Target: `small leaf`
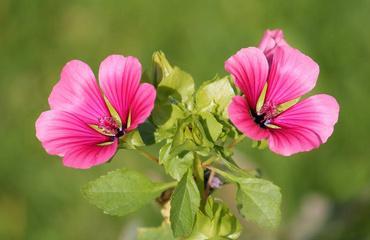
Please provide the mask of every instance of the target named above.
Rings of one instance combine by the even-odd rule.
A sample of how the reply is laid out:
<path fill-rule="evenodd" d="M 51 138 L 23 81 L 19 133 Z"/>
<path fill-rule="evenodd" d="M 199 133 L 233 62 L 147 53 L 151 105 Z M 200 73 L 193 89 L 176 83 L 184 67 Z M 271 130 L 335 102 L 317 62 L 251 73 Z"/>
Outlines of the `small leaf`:
<path fill-rule="evenodd" d="M 263 227 L 274 228 L 278 226 L 280 222 L 280 215 L 281 195 L 279 187 L 278 187 L 269 181 L 263 179 L 257 178 L 258 172 L 254 171 L 248 172 L 239 168 L 235 165 L 225 160 L 223 162 L 228 171 L 223 171 L 217 168 L 213 168 L 216 173 L 223 177 L 229 182 L 236 183 L 238 187 L 237 196 L 236 197 L 239 209 L 242 215 L 248 220 L 256 223 Z"/>
<path fill-rule="evenodd" d="M 190 109 L 193 104 L 194 82 L 193 78 L 187 73 L 175 67 L 172 72 L 168 75 L 164 77 L 158 85 L 157 92 L 157 98 L 154 109 L 152 114 L 153 122 L 162 129 L 171 129 L 177 126 L 177 120 L 185 117 L 188 106 Z"/>
<path fill-rule="evenodd" d="M 177 106 L 169 102 L 165 102 L 159 103 L 157 102 L 152 113 L 153 123 L 160 127 L 160 130 L 167 130 L 171 131 L 171 129 L 175 128 L 178 120 L 185 117 L 185 113 Z"/>
<path fill-rule="evenodd" d="M 190 151 L 196 152 L 201 151 L 208 150 L 208 148 L 201 147 L 196 145 L 193 141 L 189 140 L 185 140 L 182 144 L 176 145 L 173 142 L 172 144 L 169 157 L 173 157 L 178 155 L 182 155 Z"/>
<path fill-rule="evenodd" d="M 179 120 L 177 131 L 173 138 L 173 146 L 177 147 L 181 147 L 185 142 L 189 142 L 189 141 L 193 144 L 199 147 L 206 148 L 213 147 L 213 143 L 208 138 L 204 128 L 198 116 L 193 115 L 189 117 L 181 120 Z M 187 150 L 192 151 L 195 149 L 191 148 L 193 149 L 189 149 Z"/>
<path fill-rule="evenodd" d="M 202 84 L 196 94 L 196 100 L 197 108 L 201 111 L 212 111 L 214 107 L 217 108 L 217 112 L 226 115 L 226 108 L 229 104 L 231 99 L 235 94 L 233 89 L 227 76 L 223 78 L 209 81 Z"/>
<path fill-rule="evenodd" d="M 119 169 L 102 176 L 96 180 L 89 183 L 82 189 L 82 192 L 88 201 L 104 211 L 106 214 L 122 216 L 137 210 L 151 201 L 165 190 L 175 185 L 175 183 L 155 183 L 142 174 L 126 169 Z"/>
<path fill-rule="evenodd" d="M 279 187 L 268 181 L 263 179 L 255 178 L 245 178 L 243 179 L 239 179 L 238 183 L 237 200 L 240 212 L 248 220 L 256 223 L 261 226 L 271 228 L 275 228 L 279 225 L 280 221 L 281 213 L 280 214 L 281 195 Z"/>
<path fill-rule="evenodd" d="M 231 212 L 226 205 L 219 200 L 215 200 L 211 197 L 208 197 L 204 212 L 200 211 L 198 212 L 194 229 L 191 235 L 187 240 L 191 240 L 226 239 L 239 239 L 241 232 L 241 225 L 238 220 Z"/>
<path fill-rule="evenodd" d="M 222 159 L 222 162 L 227 169 L 227 171 L 223 171 L 219 169 L 215 168 L 214 170 L 220 175 L 225 178 L 226 178 L 227 181 L 235 183 L 239 183 L 242 180 L 246 178 L 252 178 L 256 176 L 255 170 L 249 171 L 244 170 L 238 167 L 232 163 L 224 159 Z"/>
<path fill-rule="evenodd" d="M 163 223 L 162 224 L 160 227 L 154 228 L 140 228 L 138 229 L 138 233 L 137 240 L 175 240 L 175 239 L 172 234 L 171 228 L 170 228 L 169 224 Z"/>
<path fill-rule="evenodd" d="M 192 97 L 194 92 L 194 81 L 191 75 L 187 73 L 176 67 L 175 67 L 173 71 L 167 76 L 162 79 L 158 86 L 157 92 L 157 96 L 160 102 L 167 102 L 170 95 L 171 96 L 176 99 L 180 102 L 185 103 L 189 101 Z"/>
<path fill-rule="evenodd" d="M 151 123 L 148 121 L 147 121 L 137 127 L 141 139 L 145 146 L 146 145 L 151 145 L 156 143 L 157 141 L 155 137 L 155 126 Z"/>
<path fill-rule="evenodd" d="M 223 129 L 223 125 L 219 122 L 217 120 L 211 113 L 207 112 L 201 114 L 202 118 L 205 120 L 207 127 L 208 132 L 210 135 L 210 136 L 214 142 L 217 141 L 218 138 L 222 132 Z"/>
<path fill-rule="evenodd" d="M 177 180 L 180 180 L 187 171 L 188 169 L 192 167 L 194 156 L 192 152 L 187 152 L 186 154 L 170 155 L 171 147 L 171 142 L 166 144 L 160 149 L 159 154 L 159 159 L 160 163 L 164 166 L 166 173 L 167 173 L 172 177 Z"/>
<path fill-rule="evenodd" d="M 155 136 L 156 142 L 160 142 L 164 140 L 171 139 L 173 137 L 177 130 L 174 125 L 172 128 L 168 129 L 166 129 L 162 127 L 156 128 L 156 130 L 154 134 Z"/>
<path fill-rule="evenodd" d="M 131 132 L 130 132 L 122 138 L 121 144 L 120 142 L 121 147 L 129 149 L 135 149 L 136 147 L 140 147 L 154 144 L 160 141 L 156 139 L 155 133 L 155 129 L 154 125 L 147 121 L 142 124 L 138 126 L 138 128 Z"/>
<path fill-rule="evenodd" d="M 185 237 L 191 234 L 194 225 L 196 214 L 198 210 L 200 203 L 200 195 L 197 187 L 193 177 L 191 171 L 188 171 L 183 177 L 176 188 L 172 196 L 171 201 L 170 219 L 171 225 L 172 230 L 175 237 Z"/>

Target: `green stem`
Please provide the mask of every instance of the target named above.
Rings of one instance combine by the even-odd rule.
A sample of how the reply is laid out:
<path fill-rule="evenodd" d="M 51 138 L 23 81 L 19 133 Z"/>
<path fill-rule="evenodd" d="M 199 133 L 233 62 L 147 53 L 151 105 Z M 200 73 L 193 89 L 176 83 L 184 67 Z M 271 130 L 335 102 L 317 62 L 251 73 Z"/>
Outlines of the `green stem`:
<path fill-rule="evenodd" d="M 159 163 L 159 159 L 148 152 L 142 149 L 137 149 L 142 155 L 148 159 L 153 161 L 157 163 Z"/>
<path fill-rule="evenodd" d="M 234 147 L 237 143 L 238 142 L 234 139 L 227 147 L 227 148 L 231 148 L 230 149 Z"/>
<path fill-rule="evenodd" d="M 164 191 L 170 188 L 172 188 L 176 187 L 178 183 L 177 181 L 172 181 L 174 182 L 171 182 L 163 184 L 162 189 L 162 191 Z"/>
<path fill-rule="evenodd" d="M 223 177 L 229 178 L 229 174 L 228 173 L 221 170 L 217 168 L 209 166 L 207 166 L 208 169 L 218 174 Z"/>
<path fill-rule="evenodd" d="M 196 182 L 201 198 L 201 209 L 203 209 L 205 205 L 204 192 L 204 172 L 201 161 L 198 156 L 197 153 L 194 152 L 194 165 L 193 169 L 194 175 Z"/>
<path fill-rule="evenodd" d="M 228 180 L 233 182 L 234 180 L 232 179 L 234 179 L 238 176 L 232 176 L 234 175 L 230 174 L 229 173 L 214 167 L 208 166 L 210 167 L 206 167 L 210 170 L 223 177 L 227 180 Z"/>
<path fill-rule="evenodd" d="M 233 140 L 227 147 L 227 148 L 231 149 L 233 148 L 240 142 L 245 138 L 244 135 L 241 135 L 241 136 Z"/>
<path fill-rule="evenodd" d="M 212 164 L 210 163 L 212 163 L 220 157 L 217 156 L 213 156 L 211 157 L 202 163 L 202 167 L 205 168 L 210 165 Z"/>

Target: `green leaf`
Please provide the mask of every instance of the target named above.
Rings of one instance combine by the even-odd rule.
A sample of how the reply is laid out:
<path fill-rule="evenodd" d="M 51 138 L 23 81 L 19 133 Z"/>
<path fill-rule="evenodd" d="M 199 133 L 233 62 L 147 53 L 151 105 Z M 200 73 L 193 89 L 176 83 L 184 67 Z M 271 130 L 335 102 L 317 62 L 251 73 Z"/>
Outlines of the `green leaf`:
<path fill-rule="evenodd" d="M 142 174 L 126 169 L 120 169 L 111 172 L 98 178 L 98 179 L 89 183 L 82 189 L 82 193 L 88 201 L 104 211 L 106 214 L 122 216 L 137 210 L 151 201 L 159 195 L 165 190 L 175 185 L 175 183 L 155 183 Z"/>
<path fill-rule="evenodd" d="M 184 154 L 172 155 L 170 154 L 171 146 L 171 141 L 163 146 L 162 147 L 159 152 L 159 162 L 164 166 L 166 173 L 167 173 L 172 177 L 177 180 L 180 180 L 187 171 L 188 169 L 192 167 L 194 157 L 193 152 L 188 152 Z"/>
<path fill-rule="evenodd" d="M 202 118 L 204 119 L 207 126 L 207 131 L 214 142 L 217 141 L 218 138 L 222 132 L 223 128 L 223 125 L 219 122 L 217 120 L 214 116 L 214 115 L 208 112 L 205 112 L 201 114 Z"/>
<path fill-rule="evenodd" d="M 185 103 L 189 101 L 192 97 L 194 93 L 194 81 L 191 75 L 187 73 L 176 67 L 175 67 L 173 71 L 168 75 L 162 79 L 158 86 L 157 93 L 158 98 L 160 102 L 167 102 L 169 95 L 176 99 L 180 102 Z"/>
<path fill-rule="evenodd" d="M 279 187 L 278 187 L 269 181 L 263 179 L 255 178 L 245 178 L 243 179 L 239 179 L 238 183 L 237 200 L 238 206 L 241 213 L 248 220 L 256 223 L 264 227 L 271 228 L 275 228 L 279 225 L 281 216 L 280 210 L 281 200 L 281 195 Z"/>
<path fill-rule="evenodd" d="M 176 126 L 177 120 L 185 117 L 187 109 L 191 109 L 193 104 L 194 85 L 194 81 L 192 76 L 176 67 L 169 74 L 163 77 L 157 88 L 157 100 L 152 114 L 153 122 L 158 126 L 164 129 L 170 129 Z"/>
<path fill-rule="evenodd" d="M 252 178 L 256 176 L 256 174 L 255 170 L 247 171 L 242 169 L 230 162 L 224 159 L 222 159 L 222 162 L 227 169 L 227 171 L 224 171 L 217 168 L 214 168 L 214 171 L 224 178 L 226 178 L 227 181 L 235 183 L 239 183 L 241 181 L 246 178 Z"/>
<path fill-rule="evenodd" d="M 157 102 L 152 113 L 153 122 L 158 126 L 160 127 L 159 130 L 164 131 L 170 131 L 176 127 L 178 119 L 184 118 L 185 117 L 185 113 L 179 107 L 179 106 L 172 104 L 169 102 L 165 102 L 159 103 Z"/>
<path fill-rule="evenodd" d="M 156 138 L 155 133 L 155 129 L 154 125 L 147 121 L 140 125 L 139 125 L 137 129 L 129 133 L 123 137 L 123 142 L 122 140 L 121 144 L 123 148 L 134 149 L 137 147 L 140 147 L 154 144 L 159 141 Z"/>
<path fill-rule="evenodd" d="M 200 195 L 191 171 L 188 171 L 183 177 L 176 188 L 171 198 L 171 203 L 170 218 L 171 226 L 173 233 L 175 237 L 185 237 L 191 234 L 194 225 L 196 214 L 198 210 L 200 203 Z"/>
<path fill-rule="evenodd" d="M 166 129 L 162 127 L 156 128 L 155 134 L 155 138 L 157 142 L 160 142 L 164 140 L 171 139 L 173 137 L 177 130 L 175 126 L 171 126 L 173 127 L 169 129 Z"/>
<path fill-rule="evenodd" d="M 201 151 L 205 149 L 205 148 L 197 146 L 193 141 L 189 140 L 185 140 L 183 143 L 176 145 L 173 142 L 172 144 L 169 157 L 174 157 L 178 155 L 183 155 L 190 151 L 196 152 L 197 151 Z"/>
<path fill-rule="evenodd" d="M 224 78 L 208 81 L 202 84 L 196 94 L 196 99 L 197 109 L 201 111 L 213 111 L 215 108 L 218 113 L 222 113 L 226 117 L 226 108 L 230 102 L 232 97 L 236 95 L 235 94 L 228 77 L 224 77 Z"/>
<path fill-rule="evenodd" d="M 241 225 L 238 220 L 231 212 L 226 205 L 219 200 L 215 200 L 211 197 L 208 197 L 204 212 L 200 211 L 198 212 L 194 229 L 191 235 L 187 240 L 226 239 L 238 239 L 241 233 Z"/>
<path fill-rule="evenodd" d="M 223 163 L 227 167 L 227 171 L 224 171 L 217 168 L 212 168 L 216 173 L 223 177 L 229 182 L 237 183 L 238 189 L 236 197 L 239 209 L 242 215 L 248 220 L 256 223 L 263 227 L 274 228 L 278 226 L 280 222 L 280 215 L 281 195 L 279 187 L 278 187 L 269 181 L 254 177 L 259 174 L 255 171 L 248 172 L 239 168 L 235 165 L 229 162 L 224 160 Z"/>
<path fill-rule="evenodd" d="M 188 151 L 195 151 L 194 147 L 195 148 L 208 148 L 213 147 L 213 144 L 208 138 L 201 122 L 198 116 L 193 115 L 189 117 L 179 121 L 177 131 L 173 139 L 173 149 L 178 149 L 182 148 L 182 149 L 186 150 L 183 146 L 186 142 L 189 148 Z M 193 144 L 195 146 L 189 146 Z"/>
<path fill-rule="evenodd" d="M 163 223 L 162 224 L 160 227 L 154 228 L 139 228 L 138 231 L 137 240 L 175 240 L 175 238 L 174 238 L 170 227 L 169 224 Z"/>

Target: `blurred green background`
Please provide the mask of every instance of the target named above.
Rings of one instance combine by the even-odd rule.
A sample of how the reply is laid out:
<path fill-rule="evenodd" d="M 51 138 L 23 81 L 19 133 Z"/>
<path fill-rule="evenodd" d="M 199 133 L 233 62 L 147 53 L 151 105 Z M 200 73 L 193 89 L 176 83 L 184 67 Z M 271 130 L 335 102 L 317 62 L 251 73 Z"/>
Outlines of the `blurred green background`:
<path fill-rule="evenodd" d="M 53 85 L 58 81 L 60 70 L 66 62 L 72 59 L 80 59 L 86 62 L 96 71 L 102 59 L 113 53 L 138 56 L 145 69 L 150 69 L 152 51 L 162 49 L 171 61 L 193 75 L 198 84 L 213 77 L 215 73 L 224 74 L 223 62 L 240 48 L 257 44 L 266 28 L 282 28 L 288 41 L 317 61 L 321 69 L 319 80 L 314 92 L 326 92 L 336 97 L 341 105 L 340 117 L 334 133 L 327 143 L 317 150 L 287 158 L 277 156 L 267 151 L 252 150 L 250 141 L 244 141 L 239 147 L 238 158 L 240 163 L 251 164 L 261 169 L 262 173 L 281 187 L 283 194 L 283 225 L 278 233 L 267 233 L 250 224 L 245 225 L 243 239 L 370 239 L 370 114 L 368 106 L 370 86 L 370 0 L 359 0 L 350 2 L 343 0 L 297 0 L 293 1 L 259 0 L 222 0 L 192 1 L 158 0 L 154 1 L 134 0 L 127 1 L 67 0 L 61 1 L 39 0 L 0 0 L 0 227 L 0 239 L 60 240 L 69 239 L 134 239 L 136 226 L 157 226 L 161 221 L 159 211 L 155 204 L 125 218 L 112 217 L 104 214 L 84 200 L 79 191 L 81 185 L 111 169 L 124 166 L 144 171 L 154 179 L 160 179 L 163 174 L 161 169 L 134 152 L 123 151 L 109 164 L 84 171 L 65 168 L 57 157 L 48 156 L 35 137 L 34 122 L 41 112 L 48 109 L 47 99 Z"/>

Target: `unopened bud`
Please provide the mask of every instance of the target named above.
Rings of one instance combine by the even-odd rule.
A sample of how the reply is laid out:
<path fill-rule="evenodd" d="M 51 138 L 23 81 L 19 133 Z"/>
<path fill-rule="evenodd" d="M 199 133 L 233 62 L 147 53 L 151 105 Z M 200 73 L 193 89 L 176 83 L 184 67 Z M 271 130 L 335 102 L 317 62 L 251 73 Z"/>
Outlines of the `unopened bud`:
<path fill-rule="evenodd" d="M 161 51 L 158 51 L 154 53 L 152 57 L 153 63 L 153 83 L 157 86 L 163 78 L 168 77 L 166 76 L 170 75 L 173 70 L 172 66 L 171 66 L 166 58 L 165 54 Z"/>

